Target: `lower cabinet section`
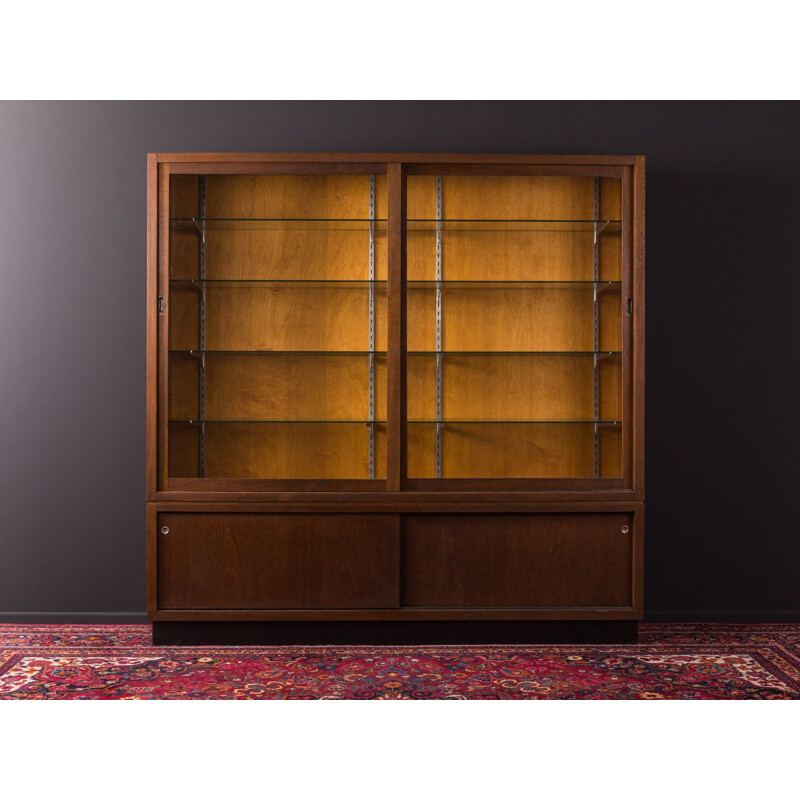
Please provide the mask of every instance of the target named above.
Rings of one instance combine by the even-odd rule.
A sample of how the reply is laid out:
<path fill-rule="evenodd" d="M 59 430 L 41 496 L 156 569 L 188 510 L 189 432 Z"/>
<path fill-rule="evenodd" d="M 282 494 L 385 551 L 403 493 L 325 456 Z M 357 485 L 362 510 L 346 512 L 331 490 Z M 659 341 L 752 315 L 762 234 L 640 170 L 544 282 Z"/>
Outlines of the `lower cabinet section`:
<path fill-rule="evenodd" d="M 257 514 L 176 513 L 159 515 L 158 552 L 158 607 L 172 609 L 266 609 L 395 608 L 399 603 L 399 536 L 397 515 Z"/>
<path fill-rule="evenodd" d="M 414 514 L 226 513 L 158 513 L 158 532 L 151 539 L 153 565 L 150 606 L 157 619 L 179 619 L 178 612 L 192 612 L 191 619 L 220 619 L 237 611 L 251 615 L 261 611 L 270 618 L 283 609 L 286 619 L 424 619 L 533 619 L 537 617 L 562 619 L 601 617 L 635 618 L 641 611 L 636 588 L 640 583 L 641 531 L 636 530 L 637 515 L 630 513 L 442 513 Z"/>

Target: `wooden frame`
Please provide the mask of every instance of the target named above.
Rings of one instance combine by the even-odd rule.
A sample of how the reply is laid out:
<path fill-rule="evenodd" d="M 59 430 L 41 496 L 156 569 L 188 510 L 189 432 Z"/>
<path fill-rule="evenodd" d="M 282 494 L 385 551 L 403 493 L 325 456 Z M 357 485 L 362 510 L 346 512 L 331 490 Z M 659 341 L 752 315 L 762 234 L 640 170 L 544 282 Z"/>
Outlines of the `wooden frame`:
<path fill-rule="evenodd" d="M 644 463 L 644 156 L 594 156 L 372 153 L 293 153 L 271 154 L 227 153 L 157 153 L 148 155 L 147 292 L 147 440 L 146 495 L 148 503 L 148 614 L 159 620 L 220 619 L 609 619 L 633 619 L 642 616 L 642 582 Z M 169 297 L 169 184 L 171 175 L 229 175 L 386 175 L 388 211 L 386 479 L 265 480 L 169 477 L 167 470 L 168 358 L 169 302 L 159 314 L 158 297 Z M 619 178 L 622 186 L 621 276 L 623 297 L 631 297 L 632 313 L 622 318 L 622 383 L 623 387 L 622 474 L 620 478 L 409 478 L 407 474 L 406 231 L 407 177 L 428 175 L 583 176 Z M 200 612 L 157 609 L 155 592 L 158 581 L 156 528 L 159 513 L 181 511 L 231 512 L 245 509 L 254 513 L 434 513 L 595 513 L 623 510 L 635 515 L 633 603 L 629 609 L 508 609 L 356 611 L 296 611 Z"/>

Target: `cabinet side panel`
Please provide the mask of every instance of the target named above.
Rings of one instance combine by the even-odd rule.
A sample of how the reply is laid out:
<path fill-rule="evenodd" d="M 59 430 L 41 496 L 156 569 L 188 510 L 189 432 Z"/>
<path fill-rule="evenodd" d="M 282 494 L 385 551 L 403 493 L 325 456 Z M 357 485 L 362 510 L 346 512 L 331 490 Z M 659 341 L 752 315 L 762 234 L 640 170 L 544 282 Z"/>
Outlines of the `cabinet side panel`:
<path fill-rule="evenodd" d="M 157 612 L 158 574 L 157 551 L 157 511 L 155 503 L 148 503 L 146 513 L 146 606 L 148 615 L 152 620 Z"/>
<path fill-rule="evenodd" d="M 158 402 L 157 391 L 158 347 L 157 340 L 158 332 L 157 309 L 158 287 L 158 180 L 156 154 L 148 154 L 147 169 L 147 289 L 146 378 L 147 382 L 146 395 L 146 491 L 148 500 L 154 500 L 157 487 L 157 438 Z"/>

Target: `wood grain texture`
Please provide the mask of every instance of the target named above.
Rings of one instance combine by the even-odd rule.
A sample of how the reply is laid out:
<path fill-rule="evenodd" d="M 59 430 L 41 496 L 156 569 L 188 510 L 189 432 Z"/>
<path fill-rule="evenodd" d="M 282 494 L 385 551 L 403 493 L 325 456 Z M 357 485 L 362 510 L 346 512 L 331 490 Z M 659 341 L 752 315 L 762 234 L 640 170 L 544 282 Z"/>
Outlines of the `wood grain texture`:
<path fill-rule="evenodd" d="M 518 177 L 620 177 L 625 167 L 618 165 L 598 165 L 534 164 L 494 163 L 477 163 L 428 162 L 424 163 L 409 163 L 405 165 L 409 175 L 441 175 L 482 176 L 495 177 L 499 176 Z"/>
<path fill-rule="evenodd" d="M 443 275 L 446 280 L 541 280 L 546 281 L 591 280 L 593 239 L 590 227 L 582 233 L 571 231 L 520 231 L 510 224 L 507 230 L 480 230 L 476 224 L 475 229 L 459 230 L 444 229 L 442 237 Z M 443 180 L 443 215 L 445 220 L 483 219 L 500 220 L 543 219 L 586 220 L 593 218 L 593 181 L 588 178 L 563 178 L 477 177 L 445 176 Z M 408 272 L 410 280 L 435 280 L 435 232 L 412 226 L 408 236 Z M 409 219 L 435 220 L 435 177 L 409 176 Z"/>
<path fill-rule="evenodd" d="M 610 498 L 601 501 L 575 500 L 564 502 L 548 502 L 532 499 L 530 493 L 522 500 L 520 492 L 462 494 L 454 492 L 382 492 L 378 495 L 342 491 L 335 493 L 284 493 L 271 501 L 252 501 L 243 506 L 242 501 L 229 499 L 229 495 L 221 494 L 221 499 L 210 501 L 195 499 L 176 501 L 162 501 L 154 504 L 159 513 L 175 511 L 223 513 L 227 512 L 282 513 L 314 512 L 319 513 L 359 513 L 372 510 L 382 514 L 414 514 L 491 513 L 497 510 L 501 513 L 592 514 L 600 512 L 613 513 L 640 514 L 643 504 Z"/>
<path fill-rule="evenodd" d="M 367 223 L 325 228 L 297 223 L 284 228 L 250 227 L 210 228 L 207 232 L 207 278 L 219 280 L 367 280 L 369 276 L 369 232 Z M 375 225 L 375 280 L 386 280 L 387 242 L 385 223 Z M 175 224 L 176 231 L 185 231 L 187 226 Z"/>
<path fill-rule="evenodd" d="M 189 285 L 179 284 L 170 286 L 168 291 L 169 321 L 168 319 L 169 338 L 168 345 L 170 350 L 179 349 L 198 349 L 200 345 L 200 294 L 196 287 Z"/>
<path fill-rule="evenodd" d="M 443 431 L 443 477 L 590 477 L 593 473 L 593 426 L 589 425 L 453 425 L 452 422 L 476 420 L 593 420 L 593 383 L 594 361 L 593 356 L 466 356 L 446 355 L 443 360 L 443 418 L 448 421 Z M 435 356 L 410 355 L 409 360 L 409 420 L 435 420 Z M 409 425 L 410 458 L 409 477 L 434 477 L 434 425 Z M 606 421 L 621 419 L 619 381 L 620 359 L 616 357 L 600 360 L 600 418 Z M 619 429 L 601 428 L 601 477 L 621 477 L 621 437 Z"/>
<path fill-rule="evenodd" d="M 362 479 L 369 479 L 369 443 L 368 426 L 363 422 L 331 423 L 324 422 L 316 423 L 281 422 L 277 423 L 212 423 L 205 424 L 206 448 L 206 478 L 211 479 Z M 375 423 L 375 478 L 385 478 L 386 448 L 386 424 Z M 172 428 L 186 427 L 179 423 Z"/>
<path fill-rule="evenodd" d="M 254 350 L 369 351 L 368 293 L 366 287 L 351 288 L 279 286 L 269 285 L 243 288 L 226 285 L 209 287 L 207 291 L 207 315 L 206 334 L 207 350 Z M 386 292 L 384 288 L 375 292 L 375 309 L 376 349 L 385 351 L 387 337 Z"/>
<path fill-rule="evenodd" d="M 207 177 L 207 216 L 211 218 L 301 220 L 292 224 L 270 227 L 255 223 L 219 228 L 211 224 L 207 232 L 207 277 L 212 279 L 367 280 L 369 267 L 369 228 L 365 223 L 353 229 L 352 222 L 320 227 L 303 224 L 302 220 L 369 220 L 369 175 L 241 176 L 224 175 Z M 387 248 L 386 225 L 382 223 L 375 226 L 375 275 L 378 280 L 386 280 Z M 386 177 L 379 174 L 376 178 L 376 218 L 386 220 Z"/>
<path fill-rule="evenodd" d="M 291 354 L 276 355 L 207 355 L 206 360 L 207 389 L 206 408 L 207 418 L 214 419 L 264 420 L 348 420 L 363 421 L 369 419 L 369 355 L 309 354 Z M 374 356 L 375 384 L 375 419 L 386 421 L 386 354 Z M 197 359 L 187 356 L 182 359 L 174 356 L 173 365 L 197 363 Z"/>
<path fill-rule="evenodd" d="M 199 478 L 200 448 L 200 427 L 181 424 L 169 424 L 169 451 L 170 479 L 167 486 L 170 486 L 175 477 L 186 478 Z"/>
<path fill-rule="evenodd" d="M 169 365 L 169 419 L 199 419 L 200 414 L 199 403 L 199 390 L 200 362 L 198 358 L 187 356 L 171 355 Z M 175 474 L 172 469 L 171 474 Z"/>
<path fill-rule="evenodd" d="M 622 478 L 623 472 L 623 460 L 622 456 L 623 440 L 623 434 L 619 427 L 611 428 L 600 427 L 599 434 L 600 475 L 604 477 L 617 476 Z"/>
<path fill-rule="evenodd" d="M 442 346 L 445 351 L 590 351 L 594 349 L 593 334 L 593 295 L 591 285 L 561 284 L 555 287 L 487 287 L 475 288 L 445 287 L 442 293 Z M 435 288 L 409 290 L 409 322 L 408 351 L 435 351 Z M 619 291 L 600 294 L 601 317 L 618 318 L 621 312 Z M 601 327 L 600 347 L 604 350 L 619 350 L 620 344 L 618 324 Z"/>
<path fill-rule="evenodd" d="M 407 516 L 403 518 L 401 539 L 402 545 L 401 605 L 425 607 L 577 607 L 600 606 L 630 608 L 632 604 L 632 536 L 621 529 L 632 524 L 632 516 L 624 514 L 598 514 L 594 515 L 489 515 Z"/>
<path fill-rule="evenodd" d="M 391 515 L 334 515 L 172 514 L 159 515 L 159 528 L 166 526 L 170 532 L 158 536 L 158 608 L 163 609 L 337 608 L 397 608 L 399 595 L 399 518 Z"/>
<path fill-rule="evenodd" d="M 442 479 L 469 479 L 563 479 L 591 478 L 594 473 L 594 424 L 534 423 L 480 423 L 446 422 L 442 430 Z M 409 423 L 409 478 L 435 478 L 435 423 Z"/>
<path fill-rule="evenodd" d="M 169 161 L 173 174 L 232 175 L 287 175 L 291 176 L 324 174 L 329 175 L 357 175 L 386 173 L 387 163 L 370 162 L 361 160 L 357 162 L 322 162 L 318 160 L 266 160 L 211 162 L 201 158 L 193 161 Z"/>
<path fill-rule="evenodd" d="M 622 391 L 623 387 L 621 378 L 622 360 L 619 356 L 615 356 L 601 359 L 598 364 L 599 388 L 599 417 L 603 420 L 623 420 L 623 402 Z"/>
<path fill-rule="evenodd" d="M 442 199 L 444 219 L 527 220 L 593 220 L 593 179 L 577 177 L 474 176 L 446 175 L 443 179 Z"/>
<path fill-rule="evenodd" d="M 511 499 L 512 493 L 527 495 L 536 501 L 551 502 L 570 502 L 578 500 L 612 501 L 619 502 L 634 499 L 634 492 L 625 489 L 623 478 L 594 477 L 530 478 L 441 478 L 437 479 L 423 478 L 407 479 L 407 488 L 422 492 L 439 493 L 445 497 L 456 492 L 470 493 L 461 495 L 465 502 L 485 492 L 489 492 L 495 497 L 497 504 L 496 510 L 500 513 L 506 510 L 503 505 L 506 498 Z"/>
<path fill-rule="evenodd" d="M 208 218 L 259 219 L 369 219 L 369 175 L 328 175 L 320 174 L 298 176 L 285 175 L 275 176 L 219 175 L 206 178 L 206 214 Z M 378 193 L 384 195 L 383 208 L 385 212 L 385 176 L 379 176 L 378 181 L 382 188 Z"/>
<path fill-rule="evenodd" d="M 442 399 L 443 418 L 448 421 L 467 420 L 591 420 L 593 416 L 593 382 L 594 360 L 592 355 L 545 356 L 541 355 L 482 355 L 446 354 L 442 359 L 443 392 Z M 435 420 L 435 355 L 410 354 L 408 358 L 409 420 Z M 618 419 L 619 408 L 614 407 L 610 391 L 603 419 Z M 609 380 L 613 379 L 613 361 L 619 362 L 619 358 L 609 358 L 599 363 L 609 362 Z"/>
<path fill-rule="evenodd" d="M 199 277 L 200 241 L 197 227 L 193 224 L 176 224 L 171 222 L 169 236 L 169 252 L 170 256 L 169 275 L 171 279 L 191 279 Z M 169 218 L 196 218 L 200 216 L 200 202 L 199 179 L 197 175 L 170 175 Z"/>
<path fill-rule="evenodd" d="M 635 501 L 634 490 L 625 489 L 621 478 L 577 479 L 408 479 L 405 487 L 413 491 L 386 491 L 386 481 L 375 480 L 339 481 L 294 480 L 278 482 L 267 480 L 199 480 L 195 478 L 174 478 L 169 481 L 169 490 L 157 493 L 158 503 L 245 503 L 247 509 L 252 504 L 277 504 L 286 503 L 317 508 L 329 503 L 333 509 L 352 503 L 352 510 L 361 512 L 391 507 L 391 513 L 414 510 L 436 513 L 450 503 L 473 509 L 482 503 L 489 503 L 496 512 L 542 510 L 553 503 L 562 506 L 575 504 L 588 512 L 597 503 L 619 504 Z"/>
<path fill-rule="evenodd" d="M 371 479 L 365 478 L 351 479 L 287 478 L 283 479 L 267 478 L 247 478 L 241 479 L 184 477 L 169 479 L 169 491 L 157 494 L 158 499 L 185 501 L 200 500 L 228 500 L 247 503 L 251 500 L 269 500 L 289 495 L 307 503 L 325 497 L 338 498 L 355 492 L 365 498 L 377 499 L 385 490 L 386 479 Z"/>

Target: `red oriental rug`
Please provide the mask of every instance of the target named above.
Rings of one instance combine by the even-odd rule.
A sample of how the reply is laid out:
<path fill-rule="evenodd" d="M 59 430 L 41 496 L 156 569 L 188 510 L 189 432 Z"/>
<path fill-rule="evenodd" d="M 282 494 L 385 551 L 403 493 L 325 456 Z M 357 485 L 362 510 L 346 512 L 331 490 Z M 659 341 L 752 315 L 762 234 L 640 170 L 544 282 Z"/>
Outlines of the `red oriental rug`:
<path fill-rule="evenodd" d="M 148 625 L 0 625 L 0 699 L 800 699 L 800 625 L 642 624 L 638 645 L 563 645 L 152 647 Z"/>

